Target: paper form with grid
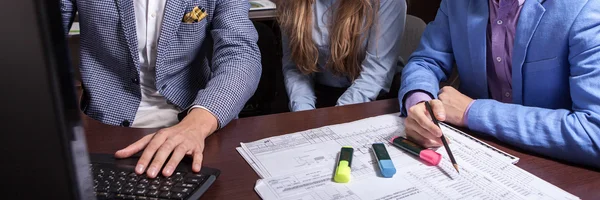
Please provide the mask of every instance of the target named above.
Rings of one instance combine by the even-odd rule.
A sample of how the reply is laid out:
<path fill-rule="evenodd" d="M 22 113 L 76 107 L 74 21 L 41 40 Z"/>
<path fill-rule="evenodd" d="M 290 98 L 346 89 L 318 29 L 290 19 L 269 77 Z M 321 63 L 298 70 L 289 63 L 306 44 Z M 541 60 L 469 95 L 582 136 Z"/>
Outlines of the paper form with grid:
<path fill-rule="evenodd" d="M 454 170 L 443 147 L 436 151 L 444 156 L 439 166 L 428 166 L 413 156 L 388 144 L 388 140 L 395 136 L 405 136 L 403 120 L 396 114 L 388 114 L 347 123 L 323 127 L 264 139 L 248 143 L 241 143 L 237 150 L 259 175 L 261 179 L 256 182 L 255 190 L 264 199 L 309 200 L 362 199 L 578 199 L 578 198 L 543 180 L 513 165 L 518 158 L 494 148 L 459 131 L 448 126 L 442 126 L 443 132 L 450 141 L 451 148 L 461 168 L 459 174 Z M 332 176 L 341 146 L 352 146 L 354 150 L 352 166 L 352 177 L 350 183 L 340 184 L 332 181 Z M 371 143 L 384 142 L 397 170 L 393 178 L 384 178 L 377 174 L 379 170 L 371 149 Z"/>

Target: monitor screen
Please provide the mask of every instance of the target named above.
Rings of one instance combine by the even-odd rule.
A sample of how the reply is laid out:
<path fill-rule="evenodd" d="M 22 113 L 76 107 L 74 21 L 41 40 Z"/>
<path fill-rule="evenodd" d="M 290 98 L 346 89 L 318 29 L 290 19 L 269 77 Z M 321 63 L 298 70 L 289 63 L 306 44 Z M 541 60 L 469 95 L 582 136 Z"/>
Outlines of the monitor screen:
<path fill-rule="evenodd" d="M 3 28 L 0 32 L 0 84 L 2 88 L 2 97 L 0 117 L 3 129 L 0 138 L 0 150 L 2 157 L 2 165 L 3 191 L 11 191 L 1 195 L 5 199 L 94 199 L 89 172 L 89 163 L 84 134 L 79 117 L 79 112 L 75 95 L 70 63 L 68 57 L 64 30 L 61 18 L 59 0 L 21 0 L 17 1 L 0 1 L 0 24 Z"/>

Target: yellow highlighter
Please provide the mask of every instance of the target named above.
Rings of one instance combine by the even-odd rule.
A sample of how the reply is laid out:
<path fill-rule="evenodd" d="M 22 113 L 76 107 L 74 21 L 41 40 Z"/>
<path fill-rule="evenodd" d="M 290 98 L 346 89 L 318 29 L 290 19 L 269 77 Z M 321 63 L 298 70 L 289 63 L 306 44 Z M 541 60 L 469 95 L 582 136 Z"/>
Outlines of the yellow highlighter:
<path fill-rule="evenodd" d="M 346 183 L 350 181 L 351 171 L 351 166 L 353 154 L 353 148 L 349 146 L 344 146 L 343 148 L 342 146 L 334 177 L 334 181 L 338 183 Z"/>

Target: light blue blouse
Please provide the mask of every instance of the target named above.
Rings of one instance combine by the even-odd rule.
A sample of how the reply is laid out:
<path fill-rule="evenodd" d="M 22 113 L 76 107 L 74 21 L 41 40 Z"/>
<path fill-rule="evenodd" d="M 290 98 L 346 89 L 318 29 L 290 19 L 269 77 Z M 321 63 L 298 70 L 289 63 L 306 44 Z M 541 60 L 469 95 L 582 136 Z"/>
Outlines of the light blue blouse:
<path fill-rule="evenodd" d="M 314 81 L 320 84 L 333 87 L 349 87 L 337 101 L 337 105 L 342 105 L 368 102 L 376 99 L 381 90 L 388 92 L 394 75 L 396 71 L 398 58 L 400 51 L 402 34 L 404 29 L 406 12 L 406 0 L 381 0 L 377 23 L 367 32 L 368 36 L 365 42 L 366 54 L 365 58 L 362 62 L 362 71 L 357 79 L 352 82 L 350 77 L 335 75 L 324 66 L 330 57 L 329 46 L 329 28 L 331 24 L 330 20 L 332 16 L 330 7 L 335 5 L 335 0 L 317 0 L 314 5 L 313 39 L 319 51 L 318 66 L 320 72 L 307 75 L 302 74 L 291 59 L 291 53 L 287 36 L 283 35 L 282 41 L 283 49 L 283 72 L 286 89 L 290 100 L 289 106 L 291 111 L 297 111 L 314 109 L 316 101 L 314 90 Z"/>

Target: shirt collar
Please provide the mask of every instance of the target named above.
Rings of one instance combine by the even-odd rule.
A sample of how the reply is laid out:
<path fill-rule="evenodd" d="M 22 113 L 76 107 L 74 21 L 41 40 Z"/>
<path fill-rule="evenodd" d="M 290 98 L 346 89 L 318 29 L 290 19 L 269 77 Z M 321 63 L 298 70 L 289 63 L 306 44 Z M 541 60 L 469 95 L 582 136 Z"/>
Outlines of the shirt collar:
<path fill-rule="evenodd" d="M 518 0 L 519 6 L 522 6 L 524 4 L 525 0 Z M 495 3 L 499 3 L 500 0 L 491 0 Z"/>

